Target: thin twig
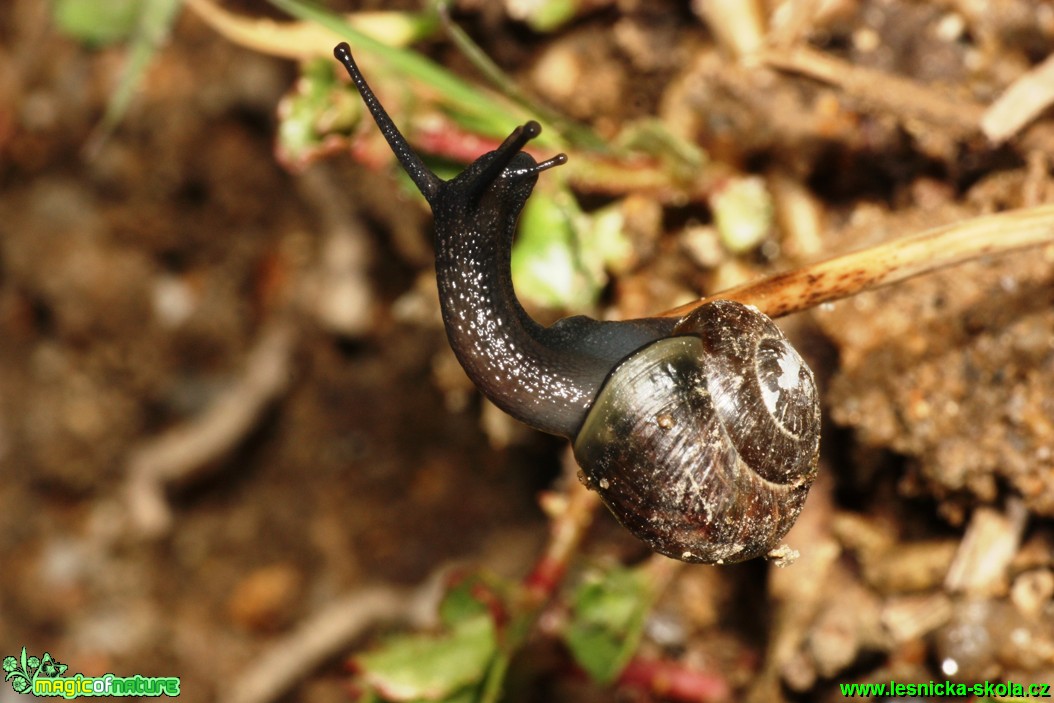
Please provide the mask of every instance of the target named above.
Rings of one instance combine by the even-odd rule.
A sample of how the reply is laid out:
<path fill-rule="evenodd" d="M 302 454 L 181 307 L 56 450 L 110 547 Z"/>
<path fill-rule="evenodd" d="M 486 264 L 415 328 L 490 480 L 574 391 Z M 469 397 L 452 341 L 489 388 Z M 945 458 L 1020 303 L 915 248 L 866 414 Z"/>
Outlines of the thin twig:
<path fill-rule="evenodd" d="M 801 46 L 790 49 L 761 49 L 756 56 L 770 67 L 807 76 L 837 87 L 846 96 L 871 109 L 893 115 L 902 120 L 918 120 L 957 137 L 964 137 L 978 133 L 984 108 L 981 104 L 949 95 L 934 87 L 922 84 L 905 77 L 855 65 L 811 48 Z"/>
<path fill-rule="evenodd" d="M 192 420 L 149 439 L 131 451 L 127 463 L 127 481 L 126 496 L 132 522 L 138 534 L 155 537 L 167 532 L 171 524 L 171 512 L 165 496 L 166 487 L 174 483 L 199 477 L 219 458 L 225 455 L 255 427 L 262 413 L 288 386 L 291 353 L 295 336 L 290 322 L 275 322 L 264 331 L 247 358 L 244 375 L 206 410 Z"/>
<path fill-rule="evenodd" d="M 999 255 L 1023 248 L 1054 244 L 1054 205 L 1045 205 L 984 216 L 927 230 L 917 235 L 901 239 L 735 287 L 661 313 L 665 317 L 683 317 L 711 299 L 729 299 L 752 305 L 771 317 L 779 317 L 985 256 Z"/>
<path fill-rule="evenodd" d="M 760 48 L 765 38 L 765 23 L 761 3 L 757 0 L 697 0 L 693 5 L 693 9 L 702 16 L 711 30 L 719 47 L 738 60 L 751 55 Z"/>
<path fill-rule="evenodd" d="M 250 16 L 231 12 L 212 0 L 185 0 L 185 5 L 203 22 L 231 43 L 262 54 L 296 60 L 312 58 L 331 58 L 334 44 L 346 38 L 341 34 L 314 21 L 276 21 L 270 18 Z M 342 20 L 352 27 L 391 46 L 406 47 L 420 36 L 427 23 L 408 13 L 393 11 L 359 12 L 341 14 Z"/>
<path fill-rule="evenodd" d="M 770 19 L 770 24 L 766 39 L 769 45 L 776 48 L 785 48 L 798 44 L 814 24 L 822 6 L 821 0 L 789 0 L 777 8 Z"/>
<path fill-rule="evenodd" d="M 244 47 L 263 54 L 292 59 L 301 59 L 315 57 L 328 57 L 331 53 L 330 47 L 343 38 L 339 35 L 315 23 L 301 22 L 276 22 L 270 18 L 259 19 L 230 12 L 211 0 L 185 0 L 185 5 L 207 25 L 233 44 Z"/>
<path fill-rule="evenodd" d="M 1011 562 L 1019 550 L 1029 514 L 1020 498 L 1013 498 L 1008 501 L 1005 511 L 986 506 L 979 507 L 972 515 L 945 580 L 945 590 L 952 593 L 963 593 L 970 597 L 991 598 L 1003 594 L 1009 587 Z"/>
<path fill-rule="evenodd" d="M 371 627 L 384 622 L 400 621 L 423 627 L 433 615 L 442 592 L 442 578 L 433 577 L 414 590 L 385 586 L 366 587 L 336 600 L 305 620 L 291 633 L 270 647 L 232 684 L 227 699 L 230 703 L 269 703 L 282 697 L 299 681 L 308 676 L 326 661 L 339 654 Z"/>
<path fill-rule="evenodd" d="M 1016 134 L 1054 102 L 1054 56 L 1051 56 L 1027 72 L 1016 80 L 990 105 L 981 118 L 981 127 L 987 137 L 995 143 L 1001 143 Z"/>

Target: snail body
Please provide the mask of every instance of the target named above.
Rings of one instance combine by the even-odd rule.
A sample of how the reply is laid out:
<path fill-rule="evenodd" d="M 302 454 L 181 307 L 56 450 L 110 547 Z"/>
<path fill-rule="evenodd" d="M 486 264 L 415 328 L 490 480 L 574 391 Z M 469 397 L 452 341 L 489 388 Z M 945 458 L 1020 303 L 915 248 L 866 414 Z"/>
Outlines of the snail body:
<path fill-rule="evenodd" d="M 771 551 L 797 518 L 816 472 L 820 424 L 818 398 L 812 372 L 770 319 L 755 309 L 732 301 L 712 301 L 683 318 L 650 318 L 612 322 L 574 315 L 545 328 L 533 320 L 520 305 L 511 282 L 511 251 L 516 222 L 541 172 L 566 162 L 564 154 L 539 163 L 522 148 L 541 131 L 533 120 L 518 128 L 495 150 L 483 155 L 448 182 L 431 172 L 402 136 L 359 73 L 346 43 L 335 49 L 396 156 L 428 202 L 434 214 L 437 280 L 445 329 L 452 348 L 469 377 L 492 402 L 517 419 L 540 430 L 570 439 L 586 480 L 620 522 L 657 552 L 690 562 L 739 562 Z"/>

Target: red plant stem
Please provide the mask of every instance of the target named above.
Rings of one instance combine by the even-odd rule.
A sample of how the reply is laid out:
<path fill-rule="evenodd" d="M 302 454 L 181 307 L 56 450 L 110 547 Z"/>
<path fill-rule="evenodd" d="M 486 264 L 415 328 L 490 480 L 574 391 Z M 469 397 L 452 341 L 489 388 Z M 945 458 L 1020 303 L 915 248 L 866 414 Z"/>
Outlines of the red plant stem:
<path fill-rule="evenodd" d="M 640 658 L 634 658 L 627 665 L 618 679 L 618 685 L 639 688 L 669 700 L 702 703 L 708 703 L 730 700 L 731 688 L 725 678 L 719 674 L 689 668 L 680 663 Z"/>
<path fill-rule="evenodd" d="M 578 481 L 574 472 L 570 474 L 567 491 L 561 496 L 566 503 L 556 509 L 560 511 L 551 521 L 550 538 L 543 553 L 531 572 L 523 581 L 528 601 L 537 608 L 548 601 L 560 584 L 568 565 L 592 520 L 595 510 L 599 503 L 598 494 L 589 490 Z"/>

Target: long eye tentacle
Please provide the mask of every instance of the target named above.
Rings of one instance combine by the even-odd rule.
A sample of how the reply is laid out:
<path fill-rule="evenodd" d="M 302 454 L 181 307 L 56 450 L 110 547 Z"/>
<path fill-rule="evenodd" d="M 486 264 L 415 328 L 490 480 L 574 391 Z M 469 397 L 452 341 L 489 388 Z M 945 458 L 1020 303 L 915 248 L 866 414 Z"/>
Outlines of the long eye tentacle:
<path fill-rule="evenodd" d="M 427 201 L 431 204 L 436 197 L 443 181 L 428 168 L 398 129 L 371 89 L 355 63 L 349 46 L 346 42 L 342 42 L 334 48 L 334 57 L 343 64 L 384 136 L 403 167 Z"/>
<path fill-rule="evenodd" d="M 516 128 L 497 149 L 486 156 L 487 161 L 485 167 L 474 176 L 471 186 L 465 194 L 470 197 L 477 197 L 501 176 L 513 160 L 522 150 L 530 140 L 536 138 L 541 132 L 541 127 L 538 122 L 532 120 Z M 512 173 L 526 175 L 535 169 L 518 169 Z"/>

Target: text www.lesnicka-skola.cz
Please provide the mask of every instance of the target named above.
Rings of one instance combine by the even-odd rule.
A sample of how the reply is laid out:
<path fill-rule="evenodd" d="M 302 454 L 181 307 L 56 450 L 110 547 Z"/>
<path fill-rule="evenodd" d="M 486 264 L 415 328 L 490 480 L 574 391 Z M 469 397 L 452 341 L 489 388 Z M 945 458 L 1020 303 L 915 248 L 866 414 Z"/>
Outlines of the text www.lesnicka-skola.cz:
<path fill-rule="evenodd" d="M 842 695 L 848 698 L 871 698 L 881 696 L 927 696 L 931 697 L 956 696 L 972 696 L 994 698 L 1048 698 L 1052 696 L 1050 683 L 1021 684 L 1012 681 L 998 682 L 983 682 L 970 684 L 947 681 L 932 681 L 925 683 L 903 683 L 891 681 L 887 683 L 847 683 L 839 684 Z"/>

